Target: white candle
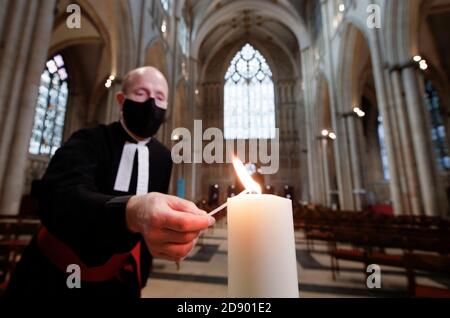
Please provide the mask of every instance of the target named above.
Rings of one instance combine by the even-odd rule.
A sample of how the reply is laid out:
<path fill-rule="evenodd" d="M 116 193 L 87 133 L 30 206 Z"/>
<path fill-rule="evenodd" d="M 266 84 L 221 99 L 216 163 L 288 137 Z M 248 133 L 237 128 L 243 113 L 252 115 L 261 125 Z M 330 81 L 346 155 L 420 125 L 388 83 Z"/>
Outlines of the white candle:
<path fill-rule="evenodd" d="M 271 195 L 249 194 L 238 197 L 228 199 L 228 285 L 230 297 L 268 297 L 272 298 L 283 297 L 299 297 L 294 230 L 292 212 L 292 205 L 290 200 Z"/>
<path fill-rule="evenodd" d="M 299 298 L 296 254 L 292 208 L 291 200 L 272 195 L 254 194 L 245 194 L 233 198 L 229 198 L 227 214 L 228 224 L 228 289 L 230 297 L 275 298 Z"/>

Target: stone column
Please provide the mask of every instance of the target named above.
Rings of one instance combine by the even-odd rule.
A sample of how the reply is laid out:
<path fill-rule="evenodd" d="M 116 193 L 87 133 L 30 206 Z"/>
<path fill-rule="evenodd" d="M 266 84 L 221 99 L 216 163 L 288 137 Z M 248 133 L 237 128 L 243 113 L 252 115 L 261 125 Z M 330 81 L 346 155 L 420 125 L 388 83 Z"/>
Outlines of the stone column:
<path fill-rule="evenodd" d="M 306 117 L 304 97 L 301 88 L 301 80 L 297 78 L 297 82 L 294 89 L 295 99 L 296 106 L 298 111 L 296 113 L 297 132 L 298 148 L 299 157 L 300 173 L 301 195 L 300 200 L 307 203 L 310 199 L 310 195 L 311 181 L 309 178 L 307 152 L 308 147 L 307 146 L 306 121 L 307 121 Z"/>
<path fill-rule="evenodd" d="M 16 129 L 9 154 L 0 205 L 0 214 L 17 214 L 20 204 L 24 184 L 29 142 L 31 134 L 32 127 L 41 74 L 46 61 L 54 18 L 54 14 L 55 0 L 43 0 L 39 2 L 32 42 L 25 78 L 23 82 L 22 90 L 23 94 L 18 115 L 16 119 Z"/>
<path fill-rule="evenodd" d="M 314 179 L 316 189 L 315 190 L 315 197 L 313 202 L 322 205 L 326 205 L 326 187 L 325 183 L 324 164 L 323 149 L 320 137 L 316 137 L 314 147 L 315 155 L 314 153 L 315 160 L 312 164 L 314 167 L 315 181 Z"/>
<path fill-rule="evenodd" d="M 315 171 L 315 163 L 317 162 L 315 159 L 316 146 L 313 115 L 314 106 L 313 108 L 311 93 L 312 89 L 311 80 L 312 48 L 308 48 L 301 52 L 301 66 L 303 82 L 302 89 L 304 93 L 305 115 L 305 135 L 307 147 L 307 161 L 309 185 L 308 201 L 313 202 L 317 202 L 317 177 Z"/>
<path fill-rule="evenodd" d="M 198 104 L 198 95 L 194 94 L 198 88 L 198 94 L 203 94 L 204 97 L 207 92 L 201 91 L 200 87 L 197 86 L 198 76 L 197 72 L 198 70 L 198 65 L 196 60 L 190 57 L 189 62 L 189 67 L 190 81 L 188 82 L 189 88 L 188 87 L 187 109 L 189 109 L 188 116 L 186 116 L 187 121 L 186 126 L 192 134 L 194 134 L 194 121 L 198 115 L 201 110 Z M 190 200 L 195 200 L 199 199 L 197 182 L 198 180 L 197 176 L 198 170 L 197 164 L 192 163 L 185 166 L 186 178 L 186 193 Z M 191 157 L 192 162 L 194 157 Z M 197 117 L 201 119 L 201 116 Z M 192 139 L 194 136 L 192 135 Z M 190 190 L 188 193 L 188 189 Z"/>
<path fill-rule="evenodd" d="M 0 127 L 2 127 L 6 116 L 5 102 L 11 89 L 11 83 L 10 78 L 16 65 L 17 58 L 17 54 L 19 50 L 19 45 L 23 40 L 21 36 L 24 26 L 27 25 L 33 24 L 34 19 L 26 21 L 26 16 L 27 8 L 30 4 L 25 0 L 19 0 L 15 1 L 9 1 L 9 7 L 4 9 L 9 9 L 10 17 L 6 18 L 3 23 L 4 34 L 0 34 L 3 45 L 2 53 L 0 63 Z M 0 134 L 0 142 L 3 142 L 3 138 Z"/>
<path fill-rule="evenodd" d="M 324 192 L 325 200 L 324 202 L 328 208 L 331 206 L 330 184 L 329 177 L 329 164 L 328 159 L 329 161 L 328 152 L 328 141 L 325 137 L 321 140 L 322 152 L 323 169 L 324 179 Z"/>
<path fill-rule="evenodd" d="M 403 87 L 399 70 L 394 70 L 391 74 L 395 103 L 395 109 L 397 116 L 397 123 L 400 131 L 401 149 L 403 155 L 407 184 L 407 197 L 410 201 L 411 211 L 412 215 L 422 215 L 423 213 L 419 182 L 416 167 L 416 161 L 412 139 L 411 128 L 409 124 L 407 111 L 404 98 Z"/>
<path fill-rule="evenodd" d="M 195 138 L 194 129 L 194 119 L 202 119 L 202 117 L 198 115 L 199 108 L 197 104 L 198 99 L 201 89 L 196 93 L 197 85 L 197 61 L 187 56 L 186 61 L 186 70 L 189 75 L 189 79 L 186 83 L 185 94 L 185 110 L 182 111 L 187 113 L 183 115 L 179 114 L 174 114 L 177 116 L 181 116 L 181 120 L 176 120 L 181 125 L 174 126 L 173 129 L 180 127 L 187 128 L 191 134 L 191 158 L 190 156 L 191 163 L 181 163 L 179 168 L 185 184 L 185 194 L 186 198 L 196 203 L 200 198 L 198 194 L 202 186 L 198 184 L 202 179 L 197 177 L 197 174 L 201 172 L 200 166 L 193 163 L 194 159 L 194 136 Z"/>
<path fill-rule="evenodd" d="M 392 86 L 391 79 L 389 75 L 389 71 L 385 69 L 383 72 L 384 78 L 386 85 L 387 109 L 389 118 L 391 118 L 392 126 L 392 138 L 395 149 L 396 164 L 396 168 L 398 171 L 400 191 L 402 202 L 403 210 L 403 214 L 410 215 L 412 212 L 411 202 L 408 193 L 407 173 L 406 172 L 404 163 L 407 157 L 403 156 L 402 148 L 402 144 L 400 134 L 401 134 L 396 111 L 395 97 Z"/>
<path fill-rule="evenodd" d="M 346 126 L 344 120 L 339 120 L 338 115 L 339 111 L 347 109 L 352 105 L 342 105 L 338 98 L 337 89 L 336 69 L 333 61 L 331 48 L 330 23 L 332 19 L 329 14 L 328 3 L 332 4 L 334 3 L 327 0 L 321 0 L 322 21 L 323 26 L 326 62 L 326 68 L 329 75 L 330 105 L 331 117 L 333 129 L 338 137 L 338 141 L 334 143 L 334 148 L 336 168 L 337 183 L 339 194 L 339 200 L 340 208 L 344 210 L 354 210 L 355 208 L 352 192 L 352 176 L 351 174 L 349 146 L 346 142 L 339 142 L 346 140 L 348 135 Z"/>
<path fill-rule="evenodd" d="M 402 201 L 400 177 L 398 167 L 400 163 L 396 155 L 396 148 L 394 142 L 394 119 L 389 117 L 389 109 L 386 85 L 383 68 L 384 63 L 380 46 L 380 40 L 378 31 L 374 29 L 369 32 L 369 46 L 371 49 L 372 64 L 379 110 L 383 120 L 383 124 L 385 135 L 385 141 L 388 157 L 390 172 L 390 188 L 395 214 L 399 215 L 404 214 L 404 206 Z"/>
<path fill-rule="evenodd" d="M 425 108 L 423 97 L 423 91 L 419 81 L 418 70 L 413 67 L 408 67 L 403 70 L 402 75 L 405 91 L 409 121 L 414 130 L 412 136 L 415 156 L 417 161 L 418 173 L 423 200 L 425 213 L 428 216 L 435 216 L 444 212 L 439 210 L 439 190 L 436 169 L 436 164 L 433 156 L 434 152 L 431 143 L 431 139 L 429 127 L 427 126 Z"/>
<path fill-rule="evenodd" d="M 2 10 L 0 10 L 0 42 L 0 52 L 0 60 L 5 46 L 2 44 L 7 42 L 4 42 L 4 38 L 1 37 L 2 34 L 3 36 L 3 30 L 5 29 L 7 18 L 7 13 L 10 12 L 12 4 L 14 3 L 14 1 L 8 0 L 0 0 L 0 8 L 2 8 Z"/>
<path fill-rule="evenodd" d="M 17 42 L 17 47 L 13 44 L 8 43 L 7 47 L 17 48 L 9 62 L 3 60 L 2 69 L 10 69 L 10 72 L 1 74 L 0 81 L 0 85 L 5 89 L 3 98 L 1 105 L 3 112 L 1 117 L 0 134 L 0 180 L 3 180 L 6 169 L 6 162 L 9 155 L 12 140 L 15 130 L 16 119 L 20 103 L 19 103 L 22 92 L 22 87 L 29 57 L 30 47 L 32 40 L 34 24 L 36 16 L 38 1 L 30 1 L 24 8 L 24 12 L 20 12 L 21 16 L 26 20 L 23 21 L 30 21 L 22 26 L 16 26 L 14 22 L 10 27 L 17 27 L 17 31 L 21 31 L 20 40 L 14 39 L 13 42 Z"/>
<path fill-rule="evenodd" d="M 332 123 L 333 129 L 338 136 L 343 136 L 342 132 L 342 128 L 337 120 L 336 116 L 338 108 L 337 96 L 336 92 L 335 73 L 334 65 L 330 47 L 330 26 L 329 21 L 331 21 L 328 11 L 328 0 L 321 0 L 320 4 L 322 15 L 322 29 L 324 33 L 324 38 L 326 61 L 326 67 L 329 74 L 331 82 L 328 84 L 330 92 L 330 109 L 332 116 Z M 339 201 L 341 209 L 353 209 L 353 204 L 351 198 L 351 193 L 348 193 L 349 179 L 348 181 L 349 172 L 345 164 L 345 160 L 342 160 L 342 155 L 345 145 L 335 142 L 334 147 L 335 157 L 337 169 L 336 170 L 338 183 Z"/>
<path fill-rule="evenodd" d="M 147 10 L 148 6 L 146 0 L 141 0 L 140 9 L 141 10 L 139 20 L 139 28 L 137 46 L 136 61 L 136 65 L 139 67 L 144 65 L 145 53 L 145 42 L 144 42 L 146 38 L 145 36 L 146 34 L 145 29 L 147 24 L 147 20 L 146 18 L 148 15 Z"/>
<path fill-rule="evenodd" d="M 362 177 L 361 172 L 361 164 L 359 148 L 357 135 L 356 122 L 354 121 L 358 120 L 353 116 L 350 116 L 345 119 L 347 123 L 349 130 L 350 151 L 351 155 L 351 167 L 353 179 L 353 193 L 355 205 L 355 209 L 359 211 L 363 210 L 362 198 L 361 198 L 363 187 Z"/>

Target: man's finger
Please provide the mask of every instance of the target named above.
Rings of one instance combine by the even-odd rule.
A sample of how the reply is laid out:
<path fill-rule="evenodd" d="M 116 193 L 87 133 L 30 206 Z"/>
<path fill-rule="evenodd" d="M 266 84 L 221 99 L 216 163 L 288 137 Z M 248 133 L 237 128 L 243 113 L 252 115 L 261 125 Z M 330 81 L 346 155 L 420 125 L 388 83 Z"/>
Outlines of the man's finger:
<path fill-rule="evenodd" d="M 194 246 L 194 242 L 189 242 L 191 243 L 183 244 L 164 244 L 162 249 L 161 250 L 162 253 L 172 257 L 176 259 L 180 260 L 184 258 L 192 251 Z"/>
<path fill-rule="evenodd" d="M 162 242 L 169 243 L 188 243 L 193 241 L 199 237 L 200 233 L 199 231 L 181 233 L 173 230 L 167 229 L 162 229 L 160 233 L 161 237 L 160 238 Z"/>
<path fill-rule="evenodd" d="M 201 210 L 192 202 L 187 200 L 172 196 L 171 195 L 167 201 L 167 202 L 170 207 L 171 208 L 176 211 L 182 212 L 186 212 L 195 214 L 202 215 L 206 214 L 206 212 L 202 210 Z"/>
<path fill-rule="evenodd" d="M 215 223 L 215 218 L 205 215 L 198 215 L 187 213 L 182 213 L 174 211 L 168 214 L 165 219 L 165 224 L 162 226 L 167 229 L 179 232 L 197 232 L 206 229 Z"/>

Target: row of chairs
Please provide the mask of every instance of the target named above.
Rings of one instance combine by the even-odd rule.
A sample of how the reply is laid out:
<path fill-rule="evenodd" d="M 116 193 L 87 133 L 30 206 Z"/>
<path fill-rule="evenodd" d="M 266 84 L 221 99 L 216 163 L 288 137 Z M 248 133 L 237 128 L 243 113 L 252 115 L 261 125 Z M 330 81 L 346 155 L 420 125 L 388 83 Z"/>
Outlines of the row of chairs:
<path fill-rule="evenodd" d="M 439 217 L 415 216 L 391 216 L 369 212 L 336 211 L 329 210 L 321 208 L 313 209 L 308 209 L 304 207 L 295 208 L 294 217 L 296 225 L 300 227 L 308 224 L 316 225 L 340 223 L 348 223 L 353 225 L 360 224 L 364 225 L 364 224 L 381 227 L 390 226 L 425 228 L 439 228 L 445 230 L 450 230 L 450 221 Z"/>
<path fill-rule="evenodd" d="M 331 257 L 331 267 L 333 280 L 339 272 L 339 260 L 347 260 L 359 262 L 364 264 L 364 273 L 368 264 L 374 264 L 404 268 L 408 279 L 408 288 L 410 295 L 420 297 L 428 296 L 445 297 L 450 297 L 450 291 L 422 286 L 416 284 L 416 271 L 425 271 L 447 275 L 450 275 L 450 227 L 448 221 L 440 218 L 420 217 L 396 217 L 363 212 L 330 211 L 325 209 L 308 209 L 302 208 L 295 211 L 295 223 L 296 227 L 305 231 L 308 250 L 314 249 L 314 240 L 324 241 L 328 243 L 328 251 Z M 390 248 L 401 249 L 402 254 L 392 254 L 385 251 Z M 349 248 L 338 247 L 342 243 L 353 247 Z"/>

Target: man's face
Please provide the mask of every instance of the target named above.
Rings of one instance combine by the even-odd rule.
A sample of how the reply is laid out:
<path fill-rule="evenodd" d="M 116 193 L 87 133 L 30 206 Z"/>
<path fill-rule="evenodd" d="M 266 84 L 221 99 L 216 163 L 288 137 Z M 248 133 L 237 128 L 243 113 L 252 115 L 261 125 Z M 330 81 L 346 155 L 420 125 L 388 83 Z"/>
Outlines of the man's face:
<path fill-rule="evenodd" d="M 163 109 L 167 109 L 168 101 L 168 87 L 167 82 L 162 74 L 155 69 L 150 68 L 142 71 L 137 71 L 131 74 L 127 88 L 125 93 L 117 93 L 117 99 L 122 108 L 125 98 L 138 102 L 145 102 L 150 98 L 154 98 L 157 106 Z"/>

